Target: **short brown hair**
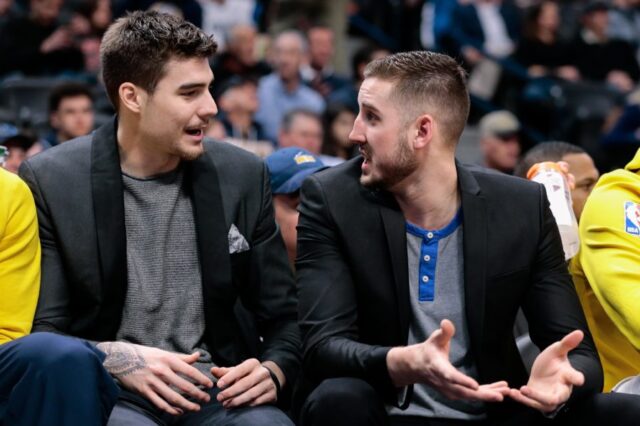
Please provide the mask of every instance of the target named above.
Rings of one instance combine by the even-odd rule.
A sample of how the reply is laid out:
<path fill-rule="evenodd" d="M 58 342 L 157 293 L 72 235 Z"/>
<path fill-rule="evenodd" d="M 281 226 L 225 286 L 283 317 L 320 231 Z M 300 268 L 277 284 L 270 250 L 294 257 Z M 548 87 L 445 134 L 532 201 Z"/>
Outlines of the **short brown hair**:
<path fill-rule="evenodd" d="M 117 111 L 119 98 L 118 91 L 121 84 L 129 82 L 141 87 L 151 94 L 165 72 L 165 65 L 170 59 L 206 58 L 210 57 L 217 51 L 217 44 L 214 39 L 192 24 L 174 16 L 153 11 L 136 11 L 116 20 L 105 33 L 100 50 L 103 79 L 108 96 Z"/>
<path fill-rule="evenodd" d="M 454 59 L 446 55 L 427 51 L 415 51 L 394 54 L 370 62 L 366 67 L 364 73 L 364 78 L 378 78 L 396 83 L 391 95 L 397 106 L 408 113 L 407 121 L 411 121 L 421 114 L 427 112 L 437 118 L 441 125 L 441 132 L 445 140 L 450 143 L 456 144 L 464 129 L 468 117 L 470 101 L 466 85 L 466 72 Z"/>

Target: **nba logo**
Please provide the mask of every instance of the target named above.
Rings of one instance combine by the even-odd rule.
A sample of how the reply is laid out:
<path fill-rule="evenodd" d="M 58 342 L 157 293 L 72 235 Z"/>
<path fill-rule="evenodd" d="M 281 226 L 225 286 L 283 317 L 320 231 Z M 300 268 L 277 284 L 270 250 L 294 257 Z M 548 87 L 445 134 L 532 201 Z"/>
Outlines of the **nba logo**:
<path fill-rule="evenodd" d="M 625 205 L 625 231 L 630 234 L 635 235 L 640 235 L 640 205 L 626 200 Z"/>

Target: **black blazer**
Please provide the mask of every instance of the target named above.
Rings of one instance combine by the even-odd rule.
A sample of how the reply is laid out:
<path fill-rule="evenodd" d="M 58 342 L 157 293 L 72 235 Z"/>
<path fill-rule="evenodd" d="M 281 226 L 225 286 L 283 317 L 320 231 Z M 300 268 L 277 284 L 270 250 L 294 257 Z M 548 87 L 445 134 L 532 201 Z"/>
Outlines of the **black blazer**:
<path fill-rule="evenodd" d="M 402 213 L 391 194 L 366 189 L 359 184 L 361 156 L 342 165 L 313 175 L 303 183 L 298 230 L 298 251 L 297 266 L 299 297 L 299 320 L 303 335 L 303 371 L 306 383 L 312 386 L 329 377 L 348 376 L 361 378 L 372 384 L 388 402 L 397 404 L 397 391 L 391 383 L 386 366 L 386 355 L 390 348 L 407 344 L 410 321 L 410 311 L 405 221 Z M 472 350 L 481 384 L 505 379 L 513 388 L 525 384 L 528 378 L 511 332 L 518 308 L 522 307 L 529 322 L 532 339 L 542 349 L 576 329 L 585 331 L 585 340 L 570 355 L 571 364 L 585 374 L 586 383 L 575 390 L 572 398 L 599 391 L 602 386 L 602 371 L 596 351 L 565 263 L 558 230 L 549 208 L 544 189 L 541 185 L 478 168 L 472 170 L 457 163 L 459 189 L 462 201 L 465 309 Z M 488 405 L 490 416 L 502 417 L 522 407 L 508 402 Z"/>
<path fill-rule="evenodd" d="M 206 325 L 205 337 L 215 363 L 222 366 L 237 364 L 250 356 L 248 346 L 241 336 L 233 305 L 238 297 L 255 318 L 258 330 L 264 340 L 261 359 L 274 361 L 292 383 L 299 368 L 300 335 L 296 320 L 297 299 L 284 245 L 275 222 L 266 167 L 258 158 L 228 144 L 205 142 L 205 152 L 199 159 L 185 164 L 185 178 L 191 187 L 201 267 Z M 122 180 L 116 135 L 117 121 L 97 129 L 93 134 L 54 147 L 23 163 L 19 173 L 33 191 L 37 207 L 42 247 L 42 285 L 34 326 L 34 331 L 55 331 L 95 341 L 114 341 L 120 323 L 127 285 L 126 242 Z M 233 223 L 251 246 L 249 251 L 229 255 L 228 231 Z"/>

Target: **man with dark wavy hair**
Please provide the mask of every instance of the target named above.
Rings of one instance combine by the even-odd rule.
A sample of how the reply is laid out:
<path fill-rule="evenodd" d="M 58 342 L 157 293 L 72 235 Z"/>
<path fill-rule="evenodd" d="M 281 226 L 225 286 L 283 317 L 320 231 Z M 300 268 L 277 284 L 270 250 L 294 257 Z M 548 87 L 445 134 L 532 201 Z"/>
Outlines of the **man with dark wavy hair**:
<path fill-rule="evenodd" d="M 282 391 L 289 389 L 299 365 L 299 335 L 296 322 L 296 296 L 284 246 L 275 222 L 266 167 L 255 157 L 229 145 L 204 141 L 204 131 L 217 109 L 209 90 L 214 78 L 207 59 L 217 51 L 215 41 L 193 25 L 175 17 L 153 12 L 135 12 L 116 21 L 106 32 L 101 47 L 104 83 L 109 97 L 117 111 L 117 118 L 92 134 L 58 146 L 24 163 L 20 171 L 34 194 L 39 215 L 42 246 L 42 292 L 34 322 L 34 331 L 56 331 L 92 341 L 106 356 L 103 366 L 121 385 L 121 397 L 108 424 L 164 424 L 287 425 L 292 423 L 275 405 Z M 247 334 L 235 309 L 240 298 L 258 332 L 254 339 L 242 337 Z"/>

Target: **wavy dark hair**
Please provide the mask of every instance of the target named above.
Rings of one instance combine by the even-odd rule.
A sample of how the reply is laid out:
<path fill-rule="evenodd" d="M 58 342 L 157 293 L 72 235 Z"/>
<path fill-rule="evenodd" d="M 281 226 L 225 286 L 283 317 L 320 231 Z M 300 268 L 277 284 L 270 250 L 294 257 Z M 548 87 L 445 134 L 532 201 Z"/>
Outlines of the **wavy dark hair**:
<path fill-rule="evenodd" d="M 147 92 L 152 93 L 165 72 L 165 65 L 170 59 L 208 58 L 215 54 L 217 47 L 215 40 L 193 24 L 168 14 L 151 11 L 136 11 L 116 20 L 105 33 L 100 50 L 103 81 L 109 98 L 115 109 L 118 110 L 119 98 L 118 91 L 122 83 L 129 82 L 141 87 Z"/>

